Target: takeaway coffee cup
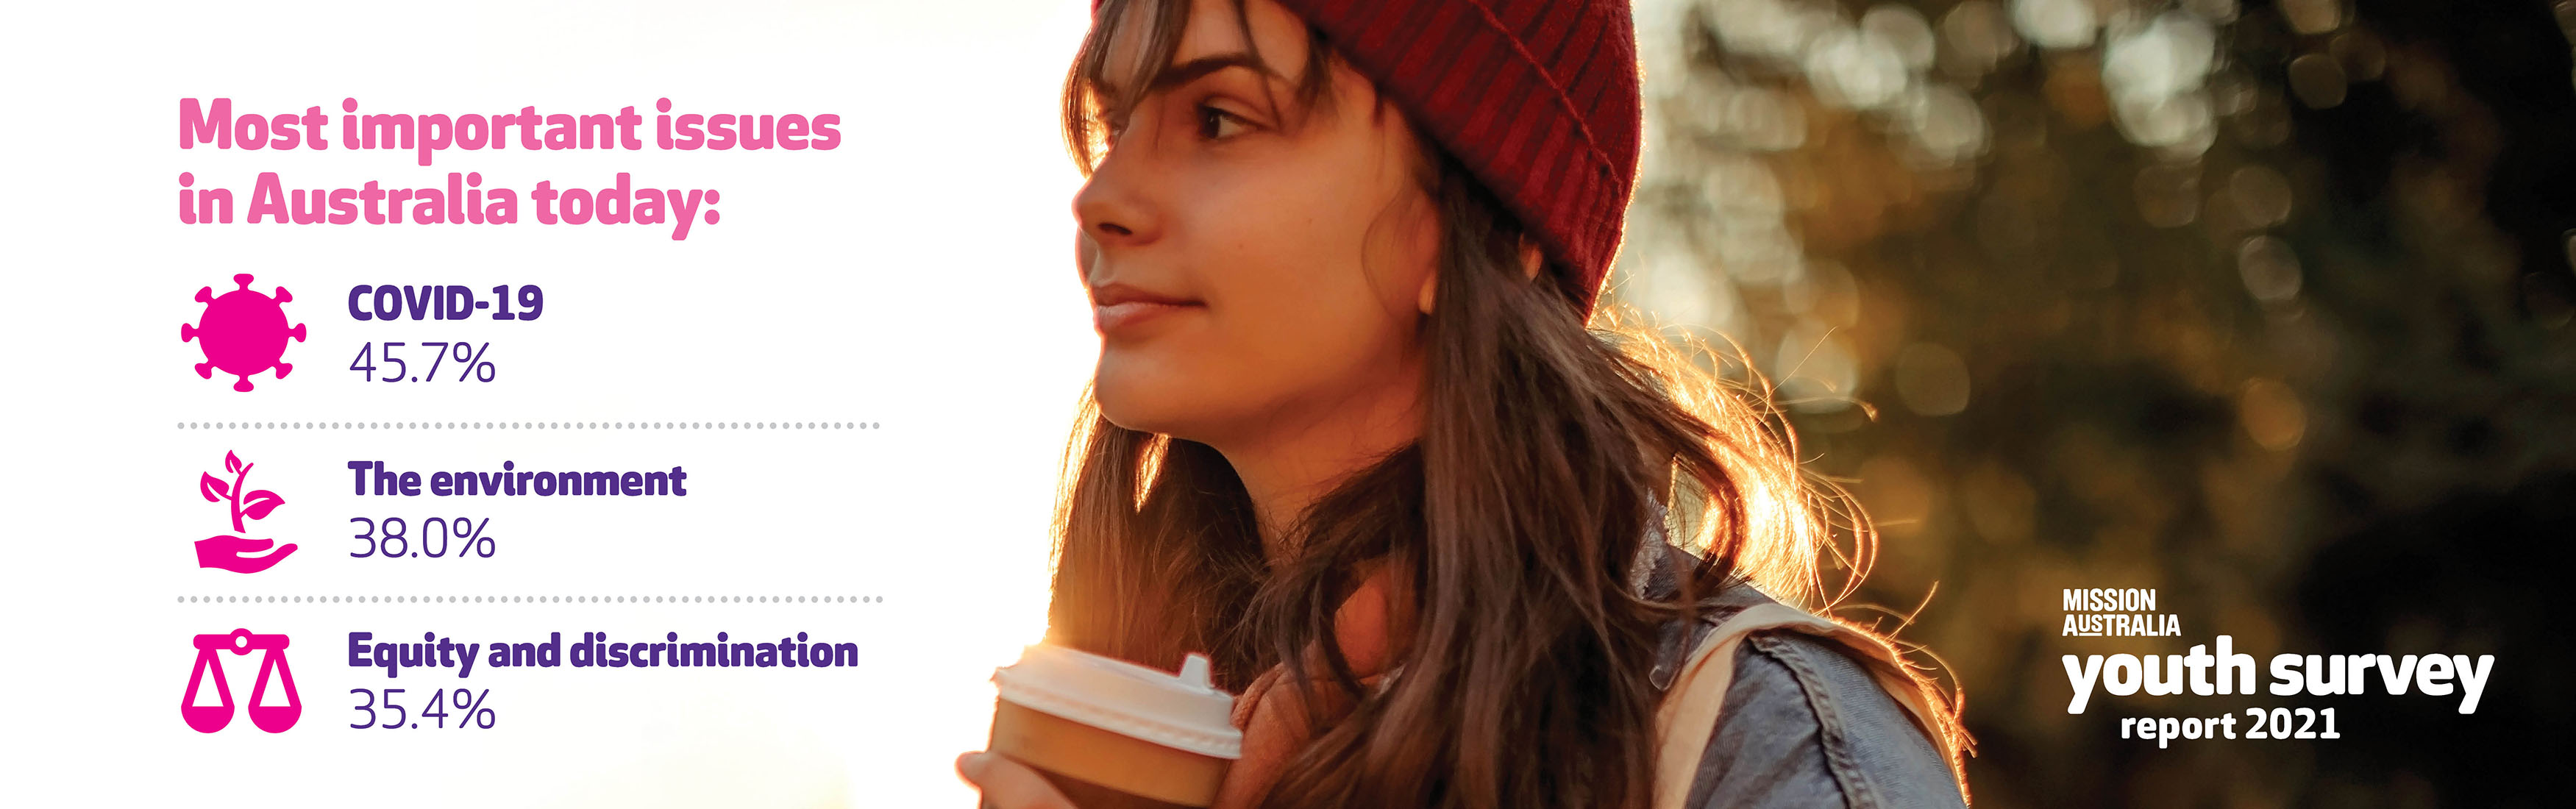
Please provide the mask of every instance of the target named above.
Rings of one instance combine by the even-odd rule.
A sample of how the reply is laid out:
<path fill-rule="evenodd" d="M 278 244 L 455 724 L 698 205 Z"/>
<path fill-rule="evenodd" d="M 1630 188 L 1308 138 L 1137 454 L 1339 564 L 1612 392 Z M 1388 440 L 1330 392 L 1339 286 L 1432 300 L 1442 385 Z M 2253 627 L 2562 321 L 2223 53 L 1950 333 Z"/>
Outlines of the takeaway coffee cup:
<path fill-rule="evenodd" d="M 1039 770 L 1081 809 L 1207 807 L 1214 801 L 1227 768 L 1240 756 L 1241 734 L 1229 721 L 1235 697 L 1212 686 L 1208 658 L 1192 653 L 1177 674 L 1050 644 L 1029 645 L 1017 663 L 995 671 L 998 696 L 989 749 Z"/>

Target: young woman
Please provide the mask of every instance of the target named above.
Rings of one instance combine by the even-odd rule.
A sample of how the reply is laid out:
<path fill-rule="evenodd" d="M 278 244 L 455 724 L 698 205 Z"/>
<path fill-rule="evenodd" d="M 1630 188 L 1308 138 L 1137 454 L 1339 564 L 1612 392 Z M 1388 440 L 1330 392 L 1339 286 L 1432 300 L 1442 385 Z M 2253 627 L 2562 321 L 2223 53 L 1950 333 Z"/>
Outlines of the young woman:
<path fill-rule="evenodd" d="M 1635 175 L 1639 104 L 1631 22 L 1624 3 L 1478 0 L 1106 0 L 1067 81 L 1066 134 L 1089 181 L 1075 199 L 1080 277 L 1090 289 L 1103 348 L 1062 494 L 1050 641 L 1171 669 L 1191 650 L 1210 653 L 1219 685 L 1236 692 L 1246 755 L 1229 774 L 1219 807 L 1849 807 L 1962 805 L 1955 716 L 1910 669 L 1893 674 L 1883 640 L 1774 603 L 1813 600 L 1826 520 L 1765 413 L 1647 339 L 1587 327 Z M 968 753 L 958 767 L 992 807 L 1069 807 L 1039 773 L 995 755 Z M 1796 629 L 1721 633 L 1741 643 L 1701 645 L 1725 619 L 1759 614 Z"/>

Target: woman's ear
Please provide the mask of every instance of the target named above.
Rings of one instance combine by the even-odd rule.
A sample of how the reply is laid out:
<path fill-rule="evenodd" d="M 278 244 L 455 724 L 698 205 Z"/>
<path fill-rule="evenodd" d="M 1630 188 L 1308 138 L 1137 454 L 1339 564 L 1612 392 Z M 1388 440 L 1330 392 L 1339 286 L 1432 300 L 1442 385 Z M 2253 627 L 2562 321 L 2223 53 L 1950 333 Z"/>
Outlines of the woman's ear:
<path fill-rule="evenodd" d="M 1525 279 L 1534 281 L 1544 267 L 1544 252 L 1536 240 L 1524 235 L 1519 240 L 1519 258 L 1523 268 Z M 1438 275 L 1436 271 L 1425 276 L 1418 297 L 1418 308 L 1423 315 L 1432 314 L 1436 298 Z"/>

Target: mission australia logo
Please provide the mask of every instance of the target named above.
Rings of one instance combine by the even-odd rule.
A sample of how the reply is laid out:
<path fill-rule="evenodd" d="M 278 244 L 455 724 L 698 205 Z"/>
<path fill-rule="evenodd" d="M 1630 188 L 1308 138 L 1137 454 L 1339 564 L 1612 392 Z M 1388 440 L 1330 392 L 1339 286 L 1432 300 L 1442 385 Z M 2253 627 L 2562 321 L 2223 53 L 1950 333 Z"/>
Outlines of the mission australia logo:
<path fill-rule="evenodd" d="M 2157 613 L 2157 590 L 2150 588 L 2078 588 L 2062 590 L 2062 608 L 2065 612 L 2062 637 L 2160 637 L 2181 635 L 2178 615 Z"/>

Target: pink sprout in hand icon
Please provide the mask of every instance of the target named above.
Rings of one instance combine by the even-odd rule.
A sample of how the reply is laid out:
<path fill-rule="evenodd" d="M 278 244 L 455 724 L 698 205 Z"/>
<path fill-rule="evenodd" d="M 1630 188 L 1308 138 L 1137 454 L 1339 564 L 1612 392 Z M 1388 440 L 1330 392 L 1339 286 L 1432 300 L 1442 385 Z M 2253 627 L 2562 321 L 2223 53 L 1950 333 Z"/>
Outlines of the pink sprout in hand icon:
<path fill-rule="evenodd" d="M 193 644 L 198 653 L 182 703 L 182 715 L 189 727 L 202 733 L 214 733 L 226 727 L 233 717 L 235 705 L 217 652 L 228 651 L 244 656 L 255 650 L 265 651 L 247 710 L 255 726 L 268 733 L 280 733 L 293 727 L 300 718 L 301 703 L 284 653 L 291 641 L 285 634 L 254 634 L 243 628 L 231 632 L 194 635 Z M 215 686 L 221 704 L 208 706 L 197 704 L 200 685 L 210 678 Z M 283 690 L 285 705 L 261 705 L 261 701 L 274 675 Z"/>
<path fill-rule="evenodd" d="M 246 490 L 246 478 L 253 465 L 242 461 L 234 452 L 228 452 L 225 459 L 226 471 L 233 476 L 229 482 L 210 473 L 201 474 L 200 493 L 209 502 L 227 502 L 233 531 L 246 533 L 246 520 L 261 520 L 283 504 L 283 497 L 269 490 Z M 269 550 L 275 543 L 269 539 L 252 539 L 229 535 L 219 535 L 195 542 L 200 566 L 242 573 L 260 572 L 276 565 L 298 548 L 292 543 L 276 546 L 275 552 L 262 556 L 247 555 Z"/>
<path fill-rule="evenodd" d="M 294 299 L 284 287 L 277 287 L 273 297 L 249 290 L 252 274 L 235 274 L 232 279 L 240 288 L 217 297 L 211 287 L 202 287 L 194 300 L 206 304 L 199 323 L 182 325 L 182 341 L 197 341 L 207 361 L 193 366 L 201 378 L 211 379 L 216 368 L 238 377 L 233 390 L 244 392 L 253 390 L 252 375 L 273 369 L 277 378 L 284 379 L 294 366 L 282 361 L 290 339 L 299 342 L 306 340 L 306 327 L 302 323 L 289 327 L 282 305 Z"/>

